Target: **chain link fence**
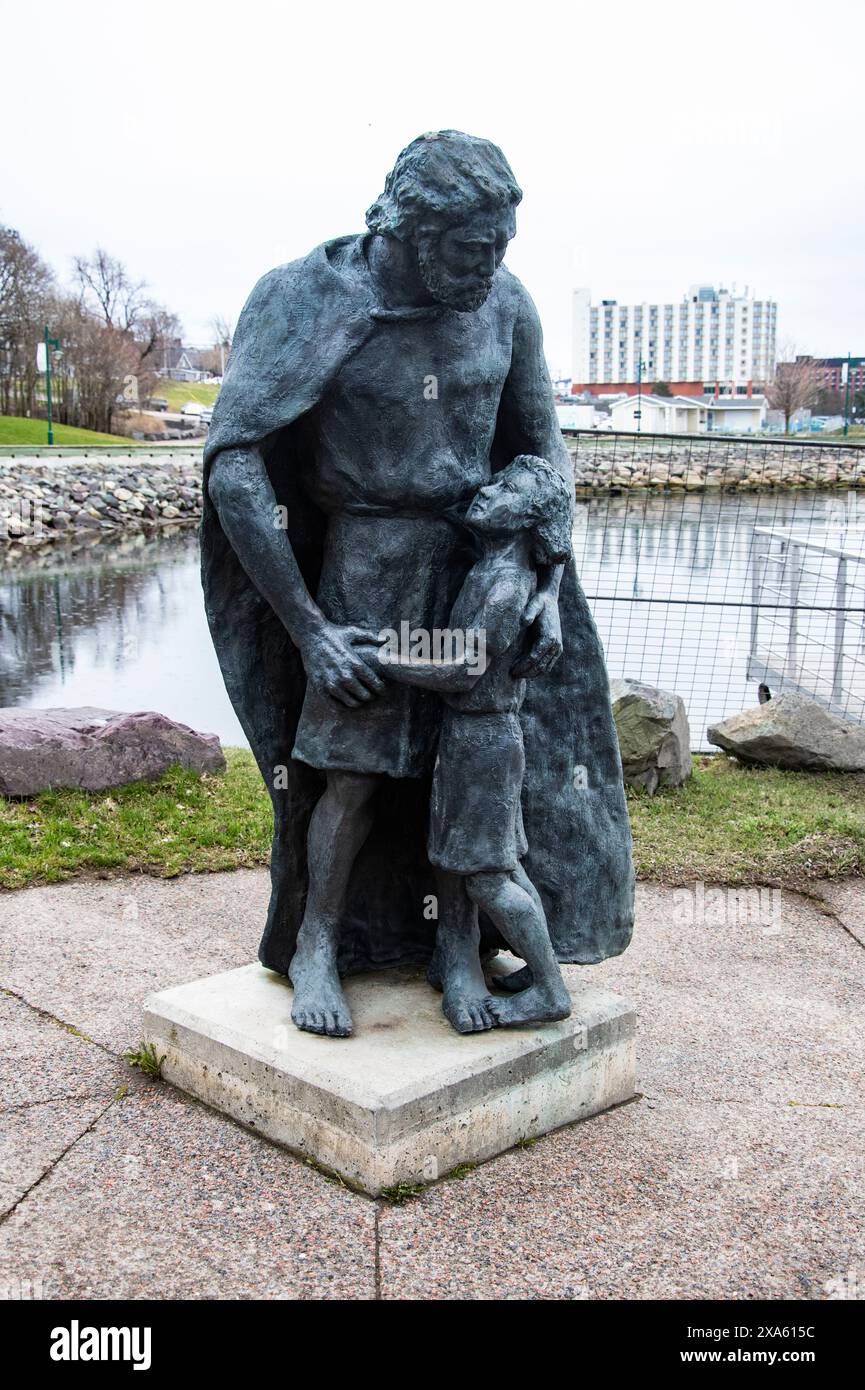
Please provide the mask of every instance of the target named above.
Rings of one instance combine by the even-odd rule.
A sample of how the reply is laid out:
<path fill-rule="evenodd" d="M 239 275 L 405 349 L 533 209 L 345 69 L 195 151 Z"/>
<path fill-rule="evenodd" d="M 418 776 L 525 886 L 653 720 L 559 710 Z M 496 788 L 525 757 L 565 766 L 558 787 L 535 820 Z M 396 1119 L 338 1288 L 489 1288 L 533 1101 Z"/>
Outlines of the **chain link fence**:
<path fill-rule="evenodd" d="M 826 441 L 575 432 L 566 436 L 574 461 L 577 489 L 576 562 L 604 646 L 611 677 L 628 677 L 676 692 L 686 702 L 694 751 L 709 748 L 706 727 L 757 702 L 761 683 L 774 695 L 794 689 L 857 723 L 865 722 L 865 448 Z"/>

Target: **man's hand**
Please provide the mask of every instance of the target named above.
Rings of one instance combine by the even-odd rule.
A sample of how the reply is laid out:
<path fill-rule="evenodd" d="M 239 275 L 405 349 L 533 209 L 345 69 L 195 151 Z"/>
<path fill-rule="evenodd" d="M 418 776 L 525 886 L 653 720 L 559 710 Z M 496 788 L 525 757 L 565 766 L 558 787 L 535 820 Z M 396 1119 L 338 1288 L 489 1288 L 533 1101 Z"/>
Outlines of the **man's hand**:
<path fill-rule="evenodd" d="M 318 626 L 301 647 L 301 656 L 308 679 L 318 689 L 328 694 L 350 708 L 357 707 L 385 689 L 385 682 L 359 649 L 362 643 L 380 645 L 376 634 L 363 628 L 326 623 Z"/>
<path fill-rule="evenodd" d="M 511 669 L 511 675 L 516 678 L 544 675 L 550 672 L 562 654 L 563 648 L 557 594 L 538 592 L 529 601 L 523 614 L 523 623 L 528 627 L 533 625 L 531 643 Z"/>

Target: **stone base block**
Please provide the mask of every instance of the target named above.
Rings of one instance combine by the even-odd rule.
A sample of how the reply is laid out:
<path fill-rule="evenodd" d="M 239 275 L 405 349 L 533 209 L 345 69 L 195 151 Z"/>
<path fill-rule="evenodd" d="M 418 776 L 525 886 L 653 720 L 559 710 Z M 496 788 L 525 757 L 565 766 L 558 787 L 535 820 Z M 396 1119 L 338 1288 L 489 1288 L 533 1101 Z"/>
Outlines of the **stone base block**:
<path fill-rule="evenodd" d="M 332 1170 L 372 1195 L 397 1184 L 430 1182 L 461 1164 L 482 1161 L 523 1141 L 633 1098 L 635 1073 L 635 1014 L 632 1005 L 607 991 L 580 984 L 572 987 L 573 1014 L 560 1023 L 462 1036 L 453 1031 L 441 1013 L 441 1000 L 419 972 L 392 971 L 350 978 L 345 985 L 356 1031 L 350 1039 L 329 1039 L 297 1031 L 291 1021 L 292 990 L 288 981 L 255 964 L 156 993 L 145 1003 L 144 1036 L 164 1058 L 163 1075 L 171 1083 L 288 1148 Z"/>

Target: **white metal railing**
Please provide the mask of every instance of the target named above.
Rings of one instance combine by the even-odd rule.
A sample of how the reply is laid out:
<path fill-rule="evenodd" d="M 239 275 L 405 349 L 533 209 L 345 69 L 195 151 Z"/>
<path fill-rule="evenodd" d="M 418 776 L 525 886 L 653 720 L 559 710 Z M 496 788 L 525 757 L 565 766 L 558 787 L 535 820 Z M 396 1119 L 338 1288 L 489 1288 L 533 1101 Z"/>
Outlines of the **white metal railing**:
<path fill-rule="evenodd" d="M 813 529 L 804 534 L 792 526 L 755 526 L 751 558 L 751 625 L 748 676 L 779 690 L 795 690 L 856 721 L 865 722 L 865 529 L 856 525 L 815 535 Z"/>

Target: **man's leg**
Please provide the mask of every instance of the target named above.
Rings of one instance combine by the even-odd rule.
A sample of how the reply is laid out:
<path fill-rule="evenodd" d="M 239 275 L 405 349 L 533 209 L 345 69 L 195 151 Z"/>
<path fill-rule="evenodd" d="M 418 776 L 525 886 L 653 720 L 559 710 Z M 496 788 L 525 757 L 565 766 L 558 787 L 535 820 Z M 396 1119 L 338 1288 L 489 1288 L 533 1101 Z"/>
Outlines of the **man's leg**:
<path fill-rule="evenodd" d="M 476 908 L 466 892 L 464 877 L 437 868 L 436 875 L 438 894 L 438 928 L 432 977 L 440 982 L 443 993 L 442 1010 L 454 1028 L 461 1033 L 486 1030 L 496 1025 L 491 1010 L 493 1001 L 486 984 L 479 956 L 479 929 Z"/>
<path fill-rule="evenodd" d="M 311 816 L 308 834 L 308 861 L 309 887 L 306 907 L 289 973 L 295 991 L 292 1017 L 299 1029 L 332 1036 L 349 1036 L 353 1025 L 337 971 L 337 955 L 340 929 L 351 870 L 372 825 L 371 799 L 379 780 L 373 775 L 330 771 L 327 776 L 327 786 Z"/>

